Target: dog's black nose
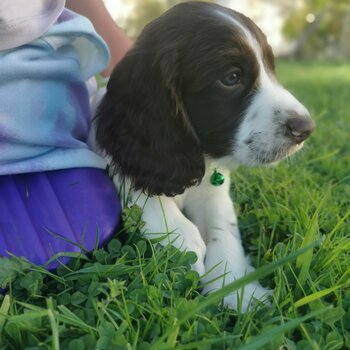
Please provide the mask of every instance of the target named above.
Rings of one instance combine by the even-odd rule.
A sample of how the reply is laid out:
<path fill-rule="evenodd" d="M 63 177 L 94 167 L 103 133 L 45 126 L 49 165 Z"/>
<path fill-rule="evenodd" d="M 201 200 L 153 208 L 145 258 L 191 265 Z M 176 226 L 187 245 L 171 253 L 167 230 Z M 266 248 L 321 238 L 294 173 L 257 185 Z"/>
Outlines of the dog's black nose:
<path fill-rule="evenodd" d="M 314 129 L 315 128 L 315 124 L 313 120 L 308 116 L 298 116 L 294 115 L 296 116 L 291 117 L 287 120 L 286 127 L 286 135 L 291 138 L 297 143 L 300 143 L 306 139 L 307 139 Z"/>

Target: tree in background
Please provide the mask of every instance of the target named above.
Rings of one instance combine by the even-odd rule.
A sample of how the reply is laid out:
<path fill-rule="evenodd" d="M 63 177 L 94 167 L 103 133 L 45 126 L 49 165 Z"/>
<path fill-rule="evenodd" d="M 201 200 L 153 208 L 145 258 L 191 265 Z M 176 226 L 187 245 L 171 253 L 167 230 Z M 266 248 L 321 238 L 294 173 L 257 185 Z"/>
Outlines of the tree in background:
<path fill-rule="evenodd" d="M 128 35 L 134 38 L 138 35 L 144 26 L 149 22 L 155 18 L 159 16 L 167 9 L 168 1 L 160 0 L 135 0 L 134 3 L 132 12 L 125 22 L 125 30 L 127 31 Z"/>
<path fill-rule="evenodd" d="M 127 33 L 130 37 L 135 38 L 140 32 L 147 23 L 154 19 L 158 17 L 167 10 L 176 4 L 187 1 L 183 0 L 133 0 L 133 10 L 131 14 L 127 19 L 124 26 Z M 217 1 L 208 1 L 211 2 L 219 2 Z"/>
<path fill-rule="evenodd" d="M 322 58 L 343 59 L 350 58 L 350 0 L 255 0 L 250 2 L 252 7 L 265 3 L 269 3 L 278 8 L 281 16 L 285 21 L 283 32 L 287 40 L 291 40 L 294 44 L 291 51 L 291 55 L 298 58 Z M 132 10 L 128 16 L 123 22 L 123 27 L 131 38 L 135 38 L 147 23 L 159 16 L 171 7 L 186 0 L 125 0 L 125 2 L 131 5 Z M 208 0 L 211 2 L 216 2 L 229 7 L 233 5 L 231 0 Z"/>
<path fill-rule="evenodd" d="M 350 28 L 350 4 L 349 0 L 307 0 L 299 2 L 299 6 L 295 6 L 286 19 L 284 27 L 284 33 L 286 37 L 295 41 L 295 45 L 292 54 L 296 57 L 314 57 L 339 59 L 340 58 L 350 58 L 350 46 L 349 42 Z"/>

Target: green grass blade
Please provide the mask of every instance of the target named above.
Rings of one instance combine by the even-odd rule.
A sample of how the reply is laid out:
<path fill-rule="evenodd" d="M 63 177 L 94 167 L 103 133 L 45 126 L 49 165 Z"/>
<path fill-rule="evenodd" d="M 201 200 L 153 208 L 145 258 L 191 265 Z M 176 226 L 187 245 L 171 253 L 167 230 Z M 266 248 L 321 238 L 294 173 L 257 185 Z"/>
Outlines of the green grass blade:
<path fill-rule="evenodd" d="M 253 338 L 249 343 L 239 347 L 235 350 L 254 350 L 261 349 L 262 346 L 268 343 L 277 336 L 295 328 L 301 324 L 309 319 L 313 318 L 327 311 L 326 307 L 325 309 L 319 310 L 311 313 L 305 316 L 289 321 L 286 323 L 273 328 Z"/>
<path fill-rule="evenodd" d="M 300 269 L 299 278 L 299 283 L 303 284 L 307 278 L 313 255 L 313 251 L 311 248 L 305 255 L 301 255 L 297 258 L 296 265 Z M 319 232 L 318 218 L 318 214 L 319 210 L 317 209 L 313 216 L 307 233 L 302 243 L 301 247 L 309 246 L 313 242 L 317 241 Z"/>
<path fill-rule="evenodd" d="M 10 308 L 10 296 L 6 294 L 1 305 L 0 310 L 0 340 L 1 338 L 1 334 L 5 323 L 8 315 L 8 312 Z"/>
<path fill-rule="evenodd" d="M 315 242 L 303 248 L 302 248 L 295 252 L 289 254 L 289 255 L 269 264 L 264 266 L 245 276 L 225 286 L 219 290 L 214 292 L 210 294 L 200 303 L 196 305 L 188 312 L 183 315 L 181 319 L 178 320 L 178 326 L 182 324 L 209 305 L 216 303 L 223 299 L 224 297 L 237 290 L 252 282 L 262 278 L 291 261 L 295 260 L 299 256 L 300 256 L 316 246 L 317 242 Z M 153 349 L 157 349 L 157 346 L 172 333 L 173 329 L 172 327 L 169 327 L 152 348 Z"/>
<path fill-rule="evenodd" d="M 319 291 L 310 295 L 308 295 L 298 300 L 294 303 L 294 307 L 297 308 L 310 303 L 323 297 L 343 287 L 338 285 L 336 286 Z"/>
<path fill-rule="evenodd" d="M 71 325 L 81 329 L 89 332 L 97 330 L 95 328 L 90 326 L 82 320 L 72 312 L 66 307 L 63 305 L 61 305 L 57 307 L 61 313 L 56 316 L 61 322 L 64 322 Z"/>
<path fill-rule="evenodd" d="M 196 349 L 200 349 L 206 347 L 207 349 L 208 345 L 211 345 L 220 344 L 233 340 L 237 339 L 239 336 L 235 335 L 226 335 L 223 337 L 207 339 L 200 341 L 193 342 L 186 344 L 180 345 L 176 345 L 176 350 Z M 161 347 L 161 350 L 171 350 L 175 348 L 175 347 L 168 347 L 164 346 L 166 347 Z"/>
<path fill-rule="evenodd" d="M 58 324 L 57 323 L 54 314 L 54 310 L 53 305 L 51 297 L 50 299 L 47 299 L 48 315 L 49 320 L 50 322 L 52 333 L 52 349 L 54 350 L 58 350 L 60 349 L 59 338 Z"/>

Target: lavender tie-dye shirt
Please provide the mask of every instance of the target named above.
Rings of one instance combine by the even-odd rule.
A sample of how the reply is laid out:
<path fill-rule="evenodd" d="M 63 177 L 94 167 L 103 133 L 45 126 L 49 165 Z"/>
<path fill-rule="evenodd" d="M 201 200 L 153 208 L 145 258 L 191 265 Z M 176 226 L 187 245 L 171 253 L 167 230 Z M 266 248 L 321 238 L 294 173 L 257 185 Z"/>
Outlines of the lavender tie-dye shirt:
<path fill-rule="evenodd" d="M 85 82 L 108 65 L 109 55 L 107 46 L 95 32 L 92 25 L 87 19 L 65 9 L 55 24 L 40 38 L 25 45 L 12 49 L 0 51 L 0 175 L 79 167 L 90 167 L 103 168 L 106 164 L 101 157 L 89 149 L 86 143 L 91 119 L 89 98 Z"/>

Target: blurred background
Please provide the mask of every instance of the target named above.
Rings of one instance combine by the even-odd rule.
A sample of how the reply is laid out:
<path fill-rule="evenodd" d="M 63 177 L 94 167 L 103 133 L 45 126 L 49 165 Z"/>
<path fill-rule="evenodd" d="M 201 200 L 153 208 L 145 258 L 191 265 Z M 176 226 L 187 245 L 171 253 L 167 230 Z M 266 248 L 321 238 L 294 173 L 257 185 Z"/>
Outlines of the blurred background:
<path fill-rule="evenodd" d="M 226 6 L 243 13 L 255 21 L 267 36 L 269 42 L 273 49 L 276 56 L 285 58 L 289 57 L 294 58 L 328 60 L 345 60 L 350 59 L 350 0 L 219 0 L 214 2 Z M 176 0 L 103 0 L 115 20 L 126 32 L 130 37 L 135 38 L 147 23 L 160 15 L 169 8 L 182 1 Z"/>

